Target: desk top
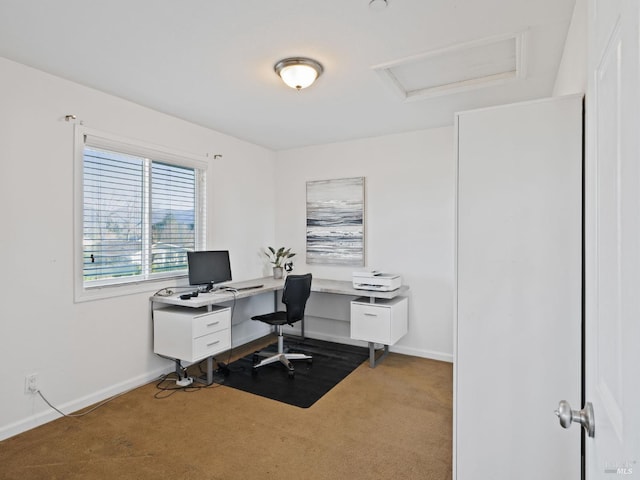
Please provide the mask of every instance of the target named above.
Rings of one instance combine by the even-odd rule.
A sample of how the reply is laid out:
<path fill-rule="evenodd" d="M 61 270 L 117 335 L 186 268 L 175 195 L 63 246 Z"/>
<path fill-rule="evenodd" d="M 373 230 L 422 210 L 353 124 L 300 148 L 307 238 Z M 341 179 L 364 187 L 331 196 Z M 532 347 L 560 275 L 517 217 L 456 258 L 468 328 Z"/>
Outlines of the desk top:
<path fill-rule="evenodd" d="M 377 291 L 354 289 L 351 281 L 343 281 L 317 278 L 313 277 L 311 291 L 321 293 L 330 293 L 335 294 L 350 295 L 358 297 L 369 297 L 376 298 L 391 299 L 404 294 L 409 290 L 409 286 L 403 285 L 398 289 L 391 291 Z"/>
<path fill-rule="evenodd" d="M 256 285 L 263 285 L 259 288 L 232 292 L 221 289 L 207 293 L 201 293 L 196 297 L 185 300 L 180 299 L 180 293 L 166 296 L 155 295 L 150 298 L 152 302 L 196 308 L 228 302 L 238 299 L 249 297 L 282 289 L 284 285 L 284 279 L 275 279 L 271 276 L 239 282 L 234 282 L 225 286 L 239 288 Z M 350 295 L 356 297 L 364 297 L 391 299 L 403 294 L 409 290 L 408 286 L 404 285 L 394 291 L 386 292 L 353 289 L 352 282 L 317 278 L 313 277 L 311 292 Z"/>

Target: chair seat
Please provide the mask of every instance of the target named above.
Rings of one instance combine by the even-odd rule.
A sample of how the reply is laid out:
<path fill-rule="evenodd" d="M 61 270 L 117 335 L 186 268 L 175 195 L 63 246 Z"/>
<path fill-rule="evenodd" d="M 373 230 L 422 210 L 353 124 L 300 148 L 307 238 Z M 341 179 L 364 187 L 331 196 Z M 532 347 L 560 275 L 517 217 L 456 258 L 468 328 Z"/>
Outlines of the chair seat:
<path fill-rule="evenodd" d="M 255 320 L 270 324 L 271 325 L 282 325 L 287 324 L 287 314 L 284 310 L 266 314 L 252 317 L 252 320 Z"/>

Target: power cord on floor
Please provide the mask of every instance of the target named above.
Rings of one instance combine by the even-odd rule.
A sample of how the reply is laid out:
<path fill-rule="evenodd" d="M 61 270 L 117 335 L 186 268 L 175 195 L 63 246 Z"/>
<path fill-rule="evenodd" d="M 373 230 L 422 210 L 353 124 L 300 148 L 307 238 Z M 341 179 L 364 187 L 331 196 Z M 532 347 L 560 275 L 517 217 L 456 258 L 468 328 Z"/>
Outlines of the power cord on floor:
<path fill-rule="evenodd" d="M 36 390 L 36 392 L 48 406 L 64 417 L 68 417 L 73 418 L 83 417 L 103 406 L 115 399 L 139 387 L 135 387 L 115 395 L 107 399 L 92 407 L 88 410 L 81 413 L 71 414 L 67 414 L 63 412 L 52 404 L 44 395 L 40 390 Z"/>
<path fill-rule="evenodd" d="M 35 391 L 46 404 L 52 409 L 64 417 L 73 418 L 81 418 L 95 411 L 113 400 L 126 394 L 140 387 L 137 386 L 112 396 L 105 400 L 80 413 L 75 413 L 69 414 L 65 413 L 50 402 L 40 390 Z M 159 381 L 156 385 L 157 388 L 164 392 L 170 391 L 170 393 L 164 397 L 160 396 L 160 393 L 157 393 L 153 396 L 160 399 L 165 398 L 180 390 L 188 392 L 197 391 L 204 388 L 210 388 L 220 386 L 216 384 L 206 385 L 191 385 L 183 387 L 173 387 L 173 388 L 162 386 L 163 382 L 167 381 L 167 377 L 176 374 L 172 371 L 171 373 L 161 376 Z"/>
<path fill-rule="evenodd" d="M 215 388 L 221 385 L 214 383 L 208 385 L 197 385 L 193 383 L 185 386 L 175 386 L 175 383 L 172 384 L 174 386 L 162 385 L 167 381 L 175 382 L 175 380 L 169 378 L 172 376 L 176 376 L 175 372 L 171 372 L 162 376 L 156 384 L 156 388 L 161 391 L 154 393 L 154 398 L 159 399 L 165 399 L 179 391 L 190 393 L 205 389 Z"/>

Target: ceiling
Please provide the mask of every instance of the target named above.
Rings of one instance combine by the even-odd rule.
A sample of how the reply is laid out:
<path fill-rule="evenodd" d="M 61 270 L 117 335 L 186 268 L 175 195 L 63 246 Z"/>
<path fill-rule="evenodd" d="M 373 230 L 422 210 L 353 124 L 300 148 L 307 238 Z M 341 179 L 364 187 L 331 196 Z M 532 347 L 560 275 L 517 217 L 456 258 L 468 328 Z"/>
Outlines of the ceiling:
<path fill-rule="evenodd" d="M 275 150 L 403 132 L 453 124 L 453 112 L 549 96 L 552 90 L 575 0 L 388 0 L 388 8 L 370 9 L 368 0 L 56 0 L 0 0 L 0 55 L 7 58 L 151 108 Z M 291 56 L 309 56 L 324 65 L 324 73 L 312 87 L 298 92 L 285 86 L 272 70 L 276 61 Z M 493 70 L 506 68 L 506 75 Z M 490 82 L 477 80 L 483 74 Z M 515 64 L 518 74 L 509 70 Z"/>

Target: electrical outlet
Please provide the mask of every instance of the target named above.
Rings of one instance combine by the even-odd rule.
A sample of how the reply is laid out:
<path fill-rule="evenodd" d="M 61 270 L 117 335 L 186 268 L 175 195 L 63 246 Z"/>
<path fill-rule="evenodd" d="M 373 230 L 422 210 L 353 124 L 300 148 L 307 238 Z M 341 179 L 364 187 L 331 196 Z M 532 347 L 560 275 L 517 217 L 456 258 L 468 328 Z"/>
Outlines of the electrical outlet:
<path fill-rule="evenodd" d="M 34 394 L 38 392 L 38 378 L 36 373 L 28 375 L 25 378 L 25 393 L 29 393 Z"/>

